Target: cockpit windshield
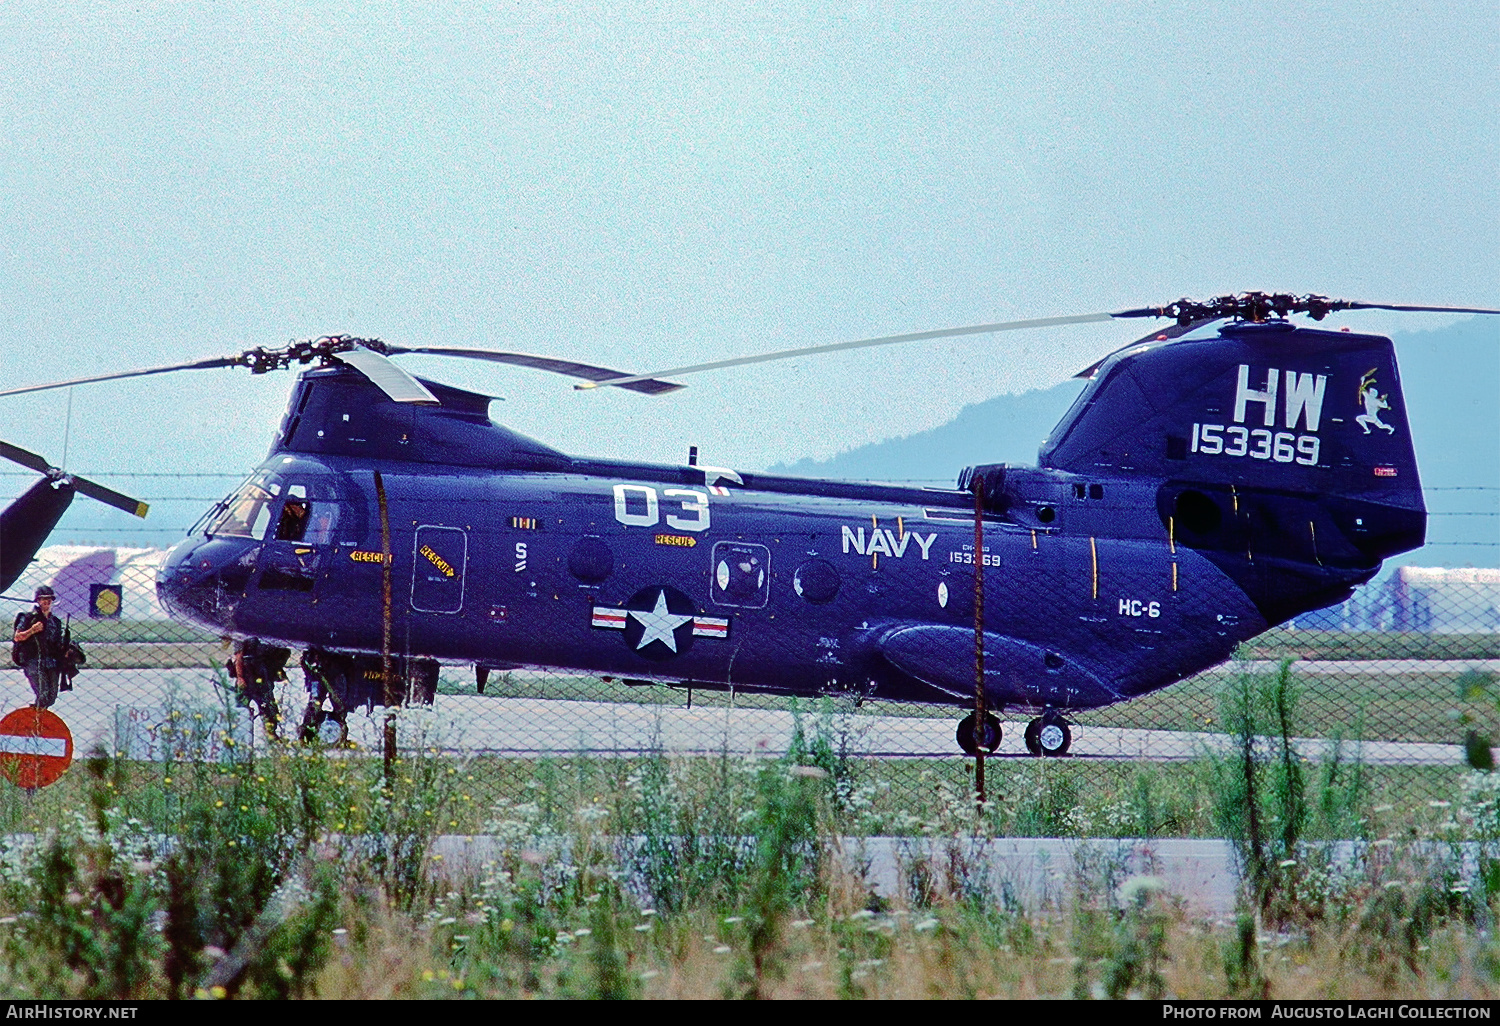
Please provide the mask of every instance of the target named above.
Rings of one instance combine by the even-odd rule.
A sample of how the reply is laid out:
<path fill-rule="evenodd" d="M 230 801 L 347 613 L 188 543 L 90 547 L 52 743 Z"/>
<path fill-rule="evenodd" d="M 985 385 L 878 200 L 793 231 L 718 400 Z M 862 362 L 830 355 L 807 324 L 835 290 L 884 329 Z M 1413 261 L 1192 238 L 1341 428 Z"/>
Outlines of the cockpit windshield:
<path fill-rule="evenodd" d="M 209 518 L 205 534 L 212 536 L 263 538 L 270 521 L 272 505 L 281 491 L 281 485 L 270 474 L 257 474 L 220 505 L 215 515 Z"/>

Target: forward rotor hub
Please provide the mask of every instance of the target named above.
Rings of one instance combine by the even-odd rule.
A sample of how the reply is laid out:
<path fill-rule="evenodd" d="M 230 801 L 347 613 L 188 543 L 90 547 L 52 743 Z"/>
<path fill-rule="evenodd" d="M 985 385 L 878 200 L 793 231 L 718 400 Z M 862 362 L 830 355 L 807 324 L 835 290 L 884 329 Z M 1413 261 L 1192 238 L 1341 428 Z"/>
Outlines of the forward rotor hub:
<path fill-rule="evenodd" d="M 255 375 L 288 368 L 294 364 L 306 365 L 317 359 L 325 366 L 336 361 L 337 355 L 362 348 L 387 356 L 389 347 L 379 339 L 367 339 L 343 335 L 336 335 L 310 340 L 294 340 L 284 347 L 271 349 L 259 347 L 244 352 L 235 362 L 246 367 Z"/>

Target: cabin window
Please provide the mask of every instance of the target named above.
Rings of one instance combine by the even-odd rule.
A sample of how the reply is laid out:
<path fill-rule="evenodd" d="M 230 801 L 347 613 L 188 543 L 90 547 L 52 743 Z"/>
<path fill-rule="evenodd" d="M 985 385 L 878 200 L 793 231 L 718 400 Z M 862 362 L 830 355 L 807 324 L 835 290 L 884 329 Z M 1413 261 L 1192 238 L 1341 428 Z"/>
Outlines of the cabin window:
<path fill-rule="evenodd" d="M 761 608 L 767 604 L 770 584 L 769 570 L 770 552 L 766 546 L 751 543 L 729 542 L 717 542 L 712 549 L 711 596 L 717 605 Z"/>
<path fill-rule="evenodd" d="M 1096 500 L 1104 499 L 1104 488 L 1102 484 L 1091 484 L 1089 487 L 1089 498 Z"/>

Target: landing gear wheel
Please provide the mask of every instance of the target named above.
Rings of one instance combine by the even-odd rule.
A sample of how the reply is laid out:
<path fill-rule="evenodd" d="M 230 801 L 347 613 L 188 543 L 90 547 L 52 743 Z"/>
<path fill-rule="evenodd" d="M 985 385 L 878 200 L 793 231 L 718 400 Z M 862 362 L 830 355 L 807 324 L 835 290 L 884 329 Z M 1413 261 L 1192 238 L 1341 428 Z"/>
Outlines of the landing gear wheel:
<path fill-rule="evenodd" d="M 975 716 L 971 713 L 959 722 L 956 731 L 956 740 L 964 753 L 972 756 L 978 754 L 979 746 L 976 742 Z M 987 753 L 993 753 L 998 749 L 1002 736 L 1001 724 L 993 714 L 986 713 L 983 746 Z"/>
<path fill-rule="evenodd" d="M 347 724 L 323 708 L 321 704 L 314 706 L 310 704 L 305 713 L 300 732 L 300 739 L 304 745 L 320 744 L 326 747 L 349 747 Z"/>
<path fill-rule="evenodd" d="M 1025 730 L 1025 741 L 1028 751 L 1035 756 L 1057 757 L 1067 754 L 1072 741 L 1070 725 L 1063 717 L 1055 713 L 1050 712 L 1029 722 Z"/>

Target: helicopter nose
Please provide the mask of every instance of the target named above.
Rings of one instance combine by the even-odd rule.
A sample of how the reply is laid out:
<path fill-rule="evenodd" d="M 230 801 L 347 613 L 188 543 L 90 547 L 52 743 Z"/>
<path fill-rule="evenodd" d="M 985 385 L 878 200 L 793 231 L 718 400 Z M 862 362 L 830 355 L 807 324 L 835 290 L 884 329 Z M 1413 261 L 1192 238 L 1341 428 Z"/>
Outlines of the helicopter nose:
<path fill-rule="evenodd" d="M 160 601 L 174 618 L 183 619 L 213 629 L 230 628 L 234 611 L 243 596 L 255 563 L 258 544 L 248 539 L 213 539 L 191 538 L 182 542 L 169 553 L 158 574 L 157 589 Z"/>

